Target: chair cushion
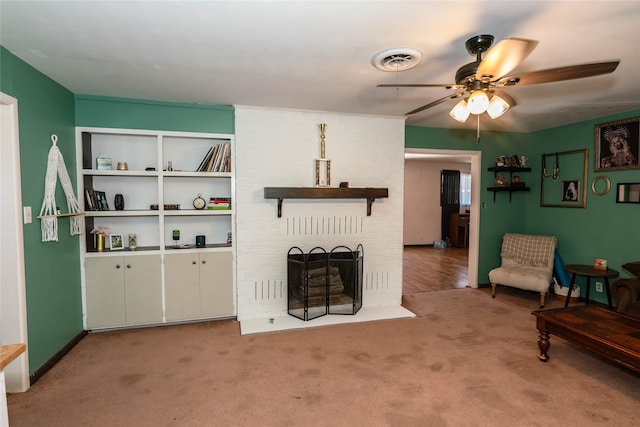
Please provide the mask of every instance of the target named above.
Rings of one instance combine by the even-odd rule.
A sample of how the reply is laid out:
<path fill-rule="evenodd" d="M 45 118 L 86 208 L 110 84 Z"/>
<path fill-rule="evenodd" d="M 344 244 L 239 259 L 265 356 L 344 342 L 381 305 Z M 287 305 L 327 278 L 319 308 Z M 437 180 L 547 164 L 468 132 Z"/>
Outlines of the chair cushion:
<path fill-rule="evenodd" d="M 501 284 L 522 289 L 546 293 L 550 287 L 552 272 L 549 270 L 545 270 L 533 268 L 519 267 L 499 267 L 489 271 L 489 276 L 491 283 Z"/>

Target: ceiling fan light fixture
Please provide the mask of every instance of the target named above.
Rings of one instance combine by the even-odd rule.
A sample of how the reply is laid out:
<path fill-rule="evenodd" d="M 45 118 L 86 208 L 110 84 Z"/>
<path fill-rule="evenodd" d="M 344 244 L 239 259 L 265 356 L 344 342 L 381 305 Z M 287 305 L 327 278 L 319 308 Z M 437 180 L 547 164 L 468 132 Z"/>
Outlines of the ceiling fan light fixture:
<path fill-rule="evenodd" d="M 510 106 L 502 97 L 495 95 L 490 99 L 489 105 L 487 109 L 487 113 L 492 119 L 496 119 L 505 113 L 510 107 Z"/>
<path fill-rule="evenodd" d="M 482 90 L 477 90 L 472 92 L 467 102 L 467 107 L 470 113 L 478 115 L 486 111 L 489 106 L 489 100 L 487 94 Z"/>
<path fill-rule="evenodd" d="M 467 102 L 464 100 L 462 100 L 456 104 L 450 112 L 450 116 L 454 119 L 460 122 L 464 123 L 470 115 L 470 111 L 467 107 Z"/>

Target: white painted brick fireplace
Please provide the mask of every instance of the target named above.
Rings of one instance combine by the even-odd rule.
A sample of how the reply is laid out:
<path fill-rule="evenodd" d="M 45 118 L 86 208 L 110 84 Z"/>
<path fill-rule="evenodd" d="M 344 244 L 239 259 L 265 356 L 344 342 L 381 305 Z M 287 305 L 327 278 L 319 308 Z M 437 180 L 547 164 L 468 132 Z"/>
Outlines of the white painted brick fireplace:
<path fill-rule="evenodd" d="M 412 315 L 401 307 L 403 230 L 404 118 L 371 116 L 235 106 L 236 160 L 236 231 L 234 237 L 236 252 L 237 313 L 243 332 L 277 330 L 331 323 L 341 323 Z M 318 245 L 328 251 L 341 244 L 355 250 L 359 242 L 364 248 L 363 306 L 356 316 L 330 315 L 306 322 L 287 315 L 287 251 L 296 245 L 306 253 Z M 313 187 L 315 183 L 314 160 L 320 157 L 320 123 L 326 123 L 326 157 L 331 160 L 331 187 L 348 180 L 350 187 L 388 187 L 390 197 L 374 201 L 371 216 L 367 216 L 365 199 L 285 199 L 282 205 L 282 217 L 277 218 L 277 200 L 264 198 L 264 187 Z"/>

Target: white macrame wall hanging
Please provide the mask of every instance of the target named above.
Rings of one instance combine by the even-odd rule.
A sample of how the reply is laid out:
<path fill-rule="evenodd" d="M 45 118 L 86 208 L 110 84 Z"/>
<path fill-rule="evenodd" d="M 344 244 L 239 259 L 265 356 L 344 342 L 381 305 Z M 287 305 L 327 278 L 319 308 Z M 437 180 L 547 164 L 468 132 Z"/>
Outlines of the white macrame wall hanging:
<path fill-rule="evenodd" d="M 57 146 L 58 135 L 51 135 L 52 146 L 49 152 L 45 183 L 45 193 L 43 203 L 38 217 L 41 221 L 42 241 L 58 241 L 58 232 L 57 227 L 58 217 L 63 216 L 70 216 L 70 233 L 72 236 L 81 234 L 84 223 L 81 209 L 75 196 L 74 191 L 64 161 L 62 154 Z M 55 193 L 57 177 L 59 177 L 67 200 L 68 214 L 60 214 L 57 210 L 55 199 Z"/>

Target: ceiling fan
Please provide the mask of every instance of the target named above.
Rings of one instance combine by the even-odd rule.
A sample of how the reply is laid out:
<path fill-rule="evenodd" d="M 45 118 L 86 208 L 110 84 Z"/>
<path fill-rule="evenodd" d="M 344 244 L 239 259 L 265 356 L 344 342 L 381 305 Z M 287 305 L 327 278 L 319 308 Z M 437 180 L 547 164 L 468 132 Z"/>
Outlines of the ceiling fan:
<path fill-rule="evenodd" d="M 511 107 L 516 106 L 516 101 L 501 88 L 538 84 L 583 78 L 611 73 L 616 69 L 620 61 L 593 63 L 568 66 L 512 75 L 505 75 L 517 67 L 538 45 L 538 41 L 519 38 L 511 38 L 500 41 L 491 49 L 494 39 L 493 35 L 477 35 L 467 40 L 464 45 L 469 54 L 477 56 L 475 61 L 462 66 L 456 72 L 454 84 L 381 84 L 377 87 L 443 87 L 456 90 L 456 92 L 422 106 L 405 114 L 411 115 L 440 104 L 450 99 L 465 97 L 450 112 L 451 117 L 463 123 L 472 114 L 479 115 L 486 111 L 492 119 L 499 117 Z"/>

